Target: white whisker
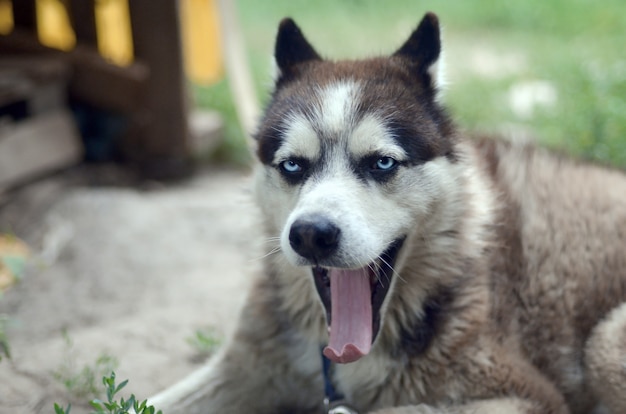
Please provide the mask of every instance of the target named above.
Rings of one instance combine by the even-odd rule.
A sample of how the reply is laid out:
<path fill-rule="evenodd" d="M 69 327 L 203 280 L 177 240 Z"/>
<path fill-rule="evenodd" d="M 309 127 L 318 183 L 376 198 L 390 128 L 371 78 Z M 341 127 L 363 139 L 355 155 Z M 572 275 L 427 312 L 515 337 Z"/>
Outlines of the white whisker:
<path fill-rule="evenodd" d="M 266 258 L 281 251 L 282 250 L 280 244 L 280 237 L 269 237 L 264 240 L 263 239 L 263 243 L 269 244 L 273 244 L 274 246 L 265 254 L 259 257 L 251 259 L 250 261 L 254 262 L 265 259 Z"/>
<path fill-rule="evenodd" d="M 281 250 L 280 246 L 276 246 L 278 247 L 275 247 L 267 253 L 266 254 L 256 258 L 250 260 L 253 261 L 258 261 L 266 258 L 281 251 Z"/>
<path fill-rule="evenodd" d="M 263 243 L 271 243 L 280 242 L 280 237 L 278 236 L 276 237 L 270 237 L 263 240 Z"/>
<path fill-rule="evenodd" d="M 394 267 L 381 257 L 379 257 L 379 260 L 385 264 L 391 271 L 394 276 L 395 276 L 401 281 L 406 284 L 407 283 L 409 283 L 403 278 L 401 276 L 394 268 Z"/>

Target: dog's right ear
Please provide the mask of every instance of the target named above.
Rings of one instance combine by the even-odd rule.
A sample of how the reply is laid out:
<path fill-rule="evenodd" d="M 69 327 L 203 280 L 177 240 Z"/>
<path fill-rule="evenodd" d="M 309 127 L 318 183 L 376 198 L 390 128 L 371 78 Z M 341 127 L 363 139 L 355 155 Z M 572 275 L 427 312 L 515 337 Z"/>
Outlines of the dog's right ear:
<path fill-rule="evenodd" d="M 277 80 L 294 74 L 294 70 L 296 66 L 302 63 L 313 60 L 320 60 L 322 59 L 306 39 L 299 28 L 291 18 L 285 18 L 280 23 L 277 36 L 274 55 L 279 72 L 276 77 Z"/>

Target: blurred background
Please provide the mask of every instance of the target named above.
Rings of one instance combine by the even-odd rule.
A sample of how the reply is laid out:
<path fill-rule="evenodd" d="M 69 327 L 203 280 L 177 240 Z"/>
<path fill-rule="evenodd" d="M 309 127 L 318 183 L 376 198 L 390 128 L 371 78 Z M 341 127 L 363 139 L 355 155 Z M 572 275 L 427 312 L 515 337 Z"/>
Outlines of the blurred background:
<path fill-rule="evenodd" d="M 274 36 L 281 18 L 292 16 L 320 54 L 331 59 L 357 58 L 393 53 L 407 38 L 427 10 L 438 14 L 442 27 L 447 80 L 444 102 L 463 131 L 529 137 L 556 150 L 619 168 L 626 168 L 626 2 L 622 0 L 532 0 L 520 1 L 470 0 L 429 1 L 385 0 L 0 0 L 0 413 L 51 413 L 52 402 L 72 402 L 74 413 L 91 412 L 85 398 L 103 398 L 100 378 L 115 369 L 119 379 L 131 379 L 132 391 L 142 398 L 157 393 L 196 370 L 231 331 L 251 274 L 273 245 L 256 233 L 258 227 L 250 198 L 248 179 L 251 164 L 250 135 L 272 90 Z"/>
<path fill-rule="evenodd" d="M 34 4 L 37 9 L 35 29 L 42 44 L 67 51 L 92 44 L 107 61 L 129 69 L 135 95 L 143 93 L 142 69 L 154 72 L 167 63 L 173 66 L 182 58 L 187 102 L 176 97 L 169 109 L 186 104 L 185 112 L 197 108 L 216 112 L 220 118 L 207 120 L 223 137 L 218 146 L 201 143 L 192 149 L 197 156 L 247 166 L 250 160 L 245 140 L 271 90 L 271 57 L 275 32 L 280 18 L 292 16 L 321 54 L 330 58 L 353 58 L 390 53 L 400 45 L 427 11 L 437 12 L 443 27 L 448 86 L 445 101 L 460 125 L 470 130 L 489 131 L 510 131 L 533 135 L 542 143 L 588 158 L 620 166 L 626 165 L 626 63 L 624 48 L 626 36 L 626 6 L 621 0 L 609 0 L 599 3 L 588 0 L 570 0 L 507 2 L 484 0 L 443 2 L 398 0 L 383 2 L 371 0 L 312 1 L 296 0 L 242 0 L 236 1 L 187 0 L 142 6 L 140 2 L 117 0 L 91 0 L 83 2 L 56 0 L 23 0 L 15 5 Z M 80 122 L 83 139 L 95 128 L 108 131 L 86 143 L 87 158 L 98 160 L 112 158 L 114 134 L 142 134 L 124 123 L 124 116 L 140 118 L 136 106 L 150 106 L 131 96 L 132 109 L 108 102 L 101 106 L 108 114 L 94 118 L 81 104 L 73 109 Z M 0 33 L 10 34 L 15 24 L 11 18 L 11 0 L 0 0 Z M 136 138 L 124 138 L 125 158 L 143 158 L 132 155 L 152 145 Z M 185 153 L 194 142 L 190 144 L 163 144 L 170 149 L 149 148 L 148 154 Z M 160 58 L 152 49 L 161 47 L 159 36 L 178 34 L 181 50 L 171 43 L 163 46 Z M 161 8 L 164 16 L 179 12 L 178 20 L 142 19 L 147 14 L 155 14 Z M 92 18 L 96 33 L 85 36 L 84 21 Z M 176 133 L 187 133 L 184 127 L 163 138 L 146 138 L 145 141 L 168 141 Z M 85 94 L 75 90 L 70 79 L 70 95 L 81 101 Z M 172 88 L 152 97 L 161 100 L 178 91 Z M 198 119 L 190 121 L 193 136 L 194 125 L 203 123 Z M 132 19 L 140 28 L 133 29 Z"/>
<path fill-rule="evenodd" d="M 270 53 L 276 25 L 280 18 L 288 15 L 294 17 L 319 53 L 332 58 L 353 58 L 391 52 L 398 48 L 427 10 L 438 14 L 443 29 L 448 85 L 445 102 L 460 125 L 471 130 L 492 131 L 507 128 L 518 128 L 530 132 L 547 145 L 563 148 L 578 155 L 626 167 L 626 55 L 624 47 L 626 36 L 626 2 L 611 0 L 600 3 L 587 0 L 572 0 L 504 2 L 490 0 L 454 1 L 422 1 L 394 0 L 383 2 L 361 0 L 281 1 L 240 0 L 238 4 L 254 77 L 262 102 L 267 96 L 267 57 Z M 212 105 L 212 92 L 220 89 L 220 84 L 210 88 L 197 88 L 198 103 Z"/>

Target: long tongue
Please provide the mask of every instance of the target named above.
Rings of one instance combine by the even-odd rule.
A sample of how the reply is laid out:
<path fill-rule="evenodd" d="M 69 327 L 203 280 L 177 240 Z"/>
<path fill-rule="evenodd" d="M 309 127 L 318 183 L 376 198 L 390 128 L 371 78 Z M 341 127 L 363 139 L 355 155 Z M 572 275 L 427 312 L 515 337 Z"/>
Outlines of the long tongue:
<path fill-rule="evenodd" d="M 369 269 L 366 267 L 358 270 L 334 269 L 329 270 L 331 293 L 331 315 L 330 338 L 328 346 L 323 350 L 323 354 L 329 359 L 337 363 L 346 363 L 353 362 L 368 354 L 371 348 L 372 340 L 372 315 L 371 292 Z"/>

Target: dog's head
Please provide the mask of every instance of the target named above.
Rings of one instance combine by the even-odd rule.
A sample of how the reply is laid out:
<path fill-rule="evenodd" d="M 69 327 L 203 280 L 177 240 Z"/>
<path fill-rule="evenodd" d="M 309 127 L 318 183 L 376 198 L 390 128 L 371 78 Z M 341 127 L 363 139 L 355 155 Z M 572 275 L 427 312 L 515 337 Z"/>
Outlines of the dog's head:
<path fill-rule="evenodd" d="M 269 227 L 279 236 L 282 253 L 292 265 L 310 267 L 320 297 L 326 309 L 331 335 L 326 355 L 339 362 L 350 362 L 367 353 L 380 327 L 382 307 L 399 264 L 397 259 L 406 239 L 428 229 L 437 216 L 438 210 L 452 179 L 445 171 L 456 159 L 453 127 L 437 100 L 437 65 L 441 50 L 438 20 L 434 14 L 427 14 L 406 42 L 391 56 L 364 60 L 335 62 L 322 59 L 291 19 L 285 19 L 280 24 L 275 50 L 278 73 L 275 89 L 257 134 L 257 154 L 260 161 L 258 198 L 267 217 Z"/>

